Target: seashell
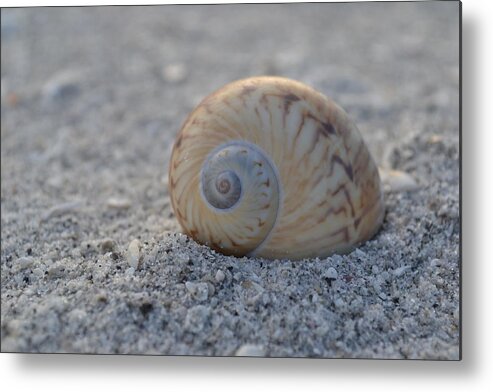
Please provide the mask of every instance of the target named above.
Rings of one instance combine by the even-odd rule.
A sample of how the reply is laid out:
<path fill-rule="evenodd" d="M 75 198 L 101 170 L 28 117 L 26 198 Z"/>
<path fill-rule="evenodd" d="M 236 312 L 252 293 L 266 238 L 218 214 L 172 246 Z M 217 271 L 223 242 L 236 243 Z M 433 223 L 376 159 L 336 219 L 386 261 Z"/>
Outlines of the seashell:
<path fill-rule="evenodd" d="M 204 99 L 187 118 L 174 143 L 169 170 L 169 184 L 172 206 L 184 232 L 195 240 L 227 255 L 263 257 L 269 259 L 287 258 L 292 260 L 327 256 L 334 253 L 346 253 L 373 236 L 382 224 L 384 213 L 383 192 L 378 170 L 358 130 L 343 109 L 330 99 L 310 87 L 293 80 L 277 77 L 254 77 L 230 83 Z"/>

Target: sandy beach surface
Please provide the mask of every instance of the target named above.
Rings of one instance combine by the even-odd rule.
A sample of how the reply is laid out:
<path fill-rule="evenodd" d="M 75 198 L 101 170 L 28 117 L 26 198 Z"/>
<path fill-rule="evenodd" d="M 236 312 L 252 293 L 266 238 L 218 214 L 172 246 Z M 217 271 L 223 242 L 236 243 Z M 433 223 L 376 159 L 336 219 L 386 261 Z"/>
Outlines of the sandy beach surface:
<path fill-rule="evenodd" d="M 459 359 L 459 233 L 459 4 L 455 2 L 422 3 L 310 4 L 2 9 L 1 24 L 1 351 L 292 357 Z M 310 85 L 337 101 L 355 120 L 379 166 L 409 173 L 418 189 L 385 192 L 386 215 L 382 229 L 373 239 L 348 255 L 298 261 L 226 257 L 182 235 L 169 201 L 167 171 L 173 140 L 187 114 L 207 95 L 232 80 L 263 74 L 291 77 Z M 129 244 L 139 252 L 136 259 L 128 255 Z"/>

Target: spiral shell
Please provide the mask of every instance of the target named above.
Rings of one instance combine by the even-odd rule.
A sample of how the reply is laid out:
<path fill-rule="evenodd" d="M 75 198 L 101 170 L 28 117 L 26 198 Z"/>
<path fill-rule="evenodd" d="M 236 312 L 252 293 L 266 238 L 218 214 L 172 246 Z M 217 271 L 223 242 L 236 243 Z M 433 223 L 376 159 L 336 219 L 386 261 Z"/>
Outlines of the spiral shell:
<path fill-rule="evenodd" d="M 176 139 L 169 168 L 169 182 L 171 202 L 177 218 L 185 233 L 197 241 L 223 253 L 238 256 L 256 256 L 272 259 L 288 258 L 293 260 L 347 252 L 373 236 L 383 222 L 384 210 L 382 188 L 377 168 L 357 128 L 338 105 L 315 90 L 299 82 L 279 77 L 255 77 L 231 83 L 205 98 L 188 117 Z"/>

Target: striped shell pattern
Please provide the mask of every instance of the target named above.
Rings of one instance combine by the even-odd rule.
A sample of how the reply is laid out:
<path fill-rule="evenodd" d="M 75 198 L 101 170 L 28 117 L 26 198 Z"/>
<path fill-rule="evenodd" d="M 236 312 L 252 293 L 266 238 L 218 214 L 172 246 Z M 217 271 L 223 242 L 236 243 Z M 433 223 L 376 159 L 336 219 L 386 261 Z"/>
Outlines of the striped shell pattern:
<path fill-rule="evenodd" d="M 240 256 L 256 256 L 271 259 L 298 259 L 328 256 L 333 253 L 345 253 L 372 237 L 380 227 L 384 216 L 383 194 L 378 170 L 358 130 L 345 112 L 335 102 L 302 83 L 280 77 L 255 77 L 231 83 L 205 98 L 188 117 L 177 137 L 172 154 L 169 171 L 170 197 L 175 214 L 185 233 L 197 241 L 225 254 Z"/>

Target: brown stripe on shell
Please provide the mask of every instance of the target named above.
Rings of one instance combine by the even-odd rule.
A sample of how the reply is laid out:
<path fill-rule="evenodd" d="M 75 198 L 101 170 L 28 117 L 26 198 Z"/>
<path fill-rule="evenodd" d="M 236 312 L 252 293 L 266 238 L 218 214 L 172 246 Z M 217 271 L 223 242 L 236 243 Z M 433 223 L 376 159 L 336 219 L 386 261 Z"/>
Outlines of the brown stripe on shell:
<path fill-rule="evenodd" d="M 336 131 L 334 127 L 331 123 L 323 122 L 319 122 L 321 123 L 321 127 L 318 128 L 317 131 L 327 137 L 330 135 L 335 135 L 336 133 Z"/>
<path fill-rule="evenodd" d="M 332 135 L 336 135 L 337 134 L 336 129 L 332 124 L 331 122 L 322 120 L 311 112 L 307 112 L 309 113 L 306 113 L 306 117 L 311 119 L 313 120 L 321 126 L 317 127 L 317 132 L 321 133 L 324 136 L 328 138 Z"/>
<path fill-rule="evenodd" d="M 351 199 L 350 195 L 347 189 L 344 186 L 343 191 L 343 192 L 345 196 L 346 200 L 350 207 L 351 211 L 351 216 L 354 217 L 355 215 L 355 211 L 352 200 Z"/>
<path fill-rule="evenodd" d="M 365 142 L 361 141 L 357 151 L 354 156 L 354 161 L 355 161 L 354 165 L 354 169 L 353 173 L 355 180 L 356 183 L 359 184 L 360 171 L 361 169 L 365 169 L 367 166 L 368 161 L 369 157 L 369 154 L 367 150 L 362 147 L 364 147 L 364 143 Z"/>
<path fill-rule="evenodd" d="M 290 111 L 291 104 L 294 102 L 300 101 L 299 97 L 291 93 L 286 95 L 282 96 L 282 99 L 284 99 L 284 104 L 283 119 L 282 117 L 283 123 L 283 127 L 287 126 L 286 125 L 286 118 Z"/>
<path fill-rule="evenodd" d="M 265 107 L 268 108 L 268 97 L 273 97 L 281 99 L 284 103 L 282 120 L 283 122 L 283 127 L 285 127 L 286 122 L 286 118 L 289 113 L 291 104 L 297 102 L 302 99 L 296 95 L 292 93 L 278 94 L 270 92 L 267 92 L 262 95 L 260 99 Z M 257 109 L 255 109 L 259 118 L 260 116 Z M 272 125 L 272 115 L 271 117 L 271 127 Z M 270 110 L 269 113 L 270 115 Z"/>
<path fill-rule="evenodd" d="M 340 184 L 336 190 L 331 193 L 331 196 L 334 196 L 338 194 L 341 190 L 345 189 L 346 184 L 344 183 L 342 184 Z"/>
<path fill-rule="evenodd" d="M 253 85 L 245 85 L 244 87 L 243 85 L 241 92 L 240 91 L 240 96 L 250 95 L 253 91 L 257 90 L 257 87 Z"/>
<path fill-rule="evenodd" d="M 348 178 L 352 181 L 353 181 L 353 175 L 352 166 L 349 162 L 346 164 L 339 155 L 334 153 L 334 154 L 331 159 L 330 169 L 329 176 L 332 176 L 334 166 L 336 163 L 342 166 Z"/>
<path fill-rule="evenodd" d="M 375 207 L 380 200 L 378 198 L 374 203 L 368 204 L 362 211 L 359 217 L 358 218 L 354 220 L 354 225 L 355 229 L 358 229 L 358 227 L 363 218 Z"/>
<path fill-rule="evenodd" d="M 349 242 L 349 237 L 350 239 L 348 227 L 345 226 L 329 234 L 329 237 L 334 237 L 342 233 L 344 234 L 344 240 L 346 243 Z"/>
<path fill-rule="evenodd" d="M 314 151 L 319 141 L 320 137 L 320 133 L 318 132 L 316 132 L 314 137 L 311 143 L 310 149 L 305 153 L 304 154 L 303 160 L 305 160 L 305 161 L 310 158 L 310 154 Z"/>
<path fill-rule="evenodd" d="M 322 223 L 331 215 L 337 215 L 343 212 L 344 212 L 345 215 L 347 215 L 347 211 L 345 207 L 346 206 L 341 206 L 338 208 L 330 207 L 324 214 L 322 217 L 321 216 L 317 222 L 318 223 Z"/>
<path fill-rule="evenodd" d="M 183 134 L 180 133 L 176 139 L 175 144 L 175 148 L 180 148 L 182 142 Z"/>
<path fill-rule="evenodd" d="M 286 101 L 293 102 L 299 101 L 302 99 L 296 95 L 292 93 L 287 93 L 289 94 L 284 95 L 284 97 L 283 97 Z"/>

